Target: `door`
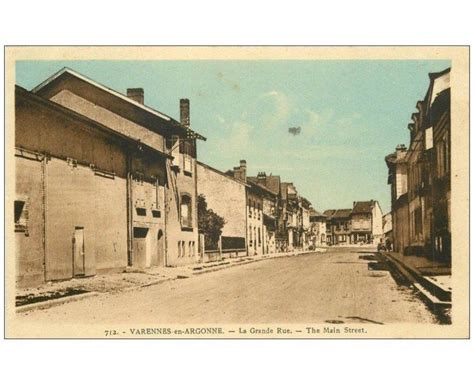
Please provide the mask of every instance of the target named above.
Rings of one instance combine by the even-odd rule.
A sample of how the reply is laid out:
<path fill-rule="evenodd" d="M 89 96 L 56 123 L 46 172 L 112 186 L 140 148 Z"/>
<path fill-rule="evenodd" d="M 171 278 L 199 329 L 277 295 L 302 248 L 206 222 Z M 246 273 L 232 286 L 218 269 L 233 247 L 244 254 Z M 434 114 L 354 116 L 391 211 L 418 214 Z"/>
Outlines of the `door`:
<path fill-rule="evenodd" d="M 133 266 L 140 269 L 143 269 L 150 266 L 147 254 L 147 240 L 148 228 L 138 227 L 134 227 L 133 232 L 134 232 L 133 239 L 133 256 L 134 262 Z"/>
<path fill-rule="evenodd" d="M 73 240 L 73 277 L 80 276 L 85 276 L 85 256 L 84 233 L 84 227 L 75 227 L 74 235 Z"/>
<path fill-rule="evenodd" d="M 164 264 L 164 235 L 162 230 L 161 229 L 158 231 L 157 240 L 157 265 L 159 266 L 163 266 Z"/>

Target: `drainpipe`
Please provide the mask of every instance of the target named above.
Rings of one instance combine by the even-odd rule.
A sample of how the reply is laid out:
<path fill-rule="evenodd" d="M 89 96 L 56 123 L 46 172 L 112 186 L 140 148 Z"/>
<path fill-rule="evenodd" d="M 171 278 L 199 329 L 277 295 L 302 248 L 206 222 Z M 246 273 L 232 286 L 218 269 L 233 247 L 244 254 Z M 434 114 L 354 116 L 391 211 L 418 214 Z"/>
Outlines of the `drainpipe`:
<path fill-rule="evenodd" d="M 43 244 L 43 263 L 44 281 L 47 281 L 47 267 L 46 263 L 47 249 L 47 227 L 46 223 L 47 213 L 47 165 L 46 167 L 47 160 L 47 156 L 43 154 L 41 163 L 42 165 L 42 207 L 43 229 L 43 238 L 42 236 Z"/>
<path fill-rule="evenodd" d="M 130 150 L 127 150 L 127 164 L 126 168 L 127 172 L 127 194 L 126 192 L 127 214 L 127 265 L 131 267 L 133 264 L 133 252 L 132 248 L 133 226 L 133 220 L 132 197 L 132 173 L 131 175 L 132 162 Z"/>
<path fill-rule="evenodd" d="M 166 186 L 164 186 L 164 241 L 164 247 L 165 245 L 164 254 L 164 267 L 168 267 L 168 225 L 167 221 L 168 215 L 168 198 L 169 194 L 168 191 L 170 179 L 168 176 L 169 168 L 168 170 L 167 165 L 169 162 L 168 158 L 165 161 L 165 171 L 167 178 L 166 182 Z"/>

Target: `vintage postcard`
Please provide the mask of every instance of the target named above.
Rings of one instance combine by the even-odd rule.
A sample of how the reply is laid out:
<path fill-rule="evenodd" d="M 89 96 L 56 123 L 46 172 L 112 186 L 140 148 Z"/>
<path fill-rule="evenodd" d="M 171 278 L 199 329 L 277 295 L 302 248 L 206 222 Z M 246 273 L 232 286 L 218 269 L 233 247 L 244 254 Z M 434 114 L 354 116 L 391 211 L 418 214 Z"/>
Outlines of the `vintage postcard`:
<path fill-rule="evenodd" d="M 363 47 L 6 47 L 5 80 L 6 115 L 5 274 L 5 297 L 6 338 L 469 338 L 469 46 Z"/>

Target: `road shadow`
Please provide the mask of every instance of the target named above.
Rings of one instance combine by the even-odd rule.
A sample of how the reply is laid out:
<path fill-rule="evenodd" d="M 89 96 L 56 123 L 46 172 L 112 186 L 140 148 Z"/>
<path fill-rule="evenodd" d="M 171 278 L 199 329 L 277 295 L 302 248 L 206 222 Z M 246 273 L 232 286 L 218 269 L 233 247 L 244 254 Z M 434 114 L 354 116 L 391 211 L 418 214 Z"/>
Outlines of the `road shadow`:
<path fill-rule="evenodd" d="M 373 261 L 377 261 L 378 259 L 376 255 L 374 254 L 371 254 L 367 255 L 363 255 L 359 256 L 359 259 L 362 260 Z"/>

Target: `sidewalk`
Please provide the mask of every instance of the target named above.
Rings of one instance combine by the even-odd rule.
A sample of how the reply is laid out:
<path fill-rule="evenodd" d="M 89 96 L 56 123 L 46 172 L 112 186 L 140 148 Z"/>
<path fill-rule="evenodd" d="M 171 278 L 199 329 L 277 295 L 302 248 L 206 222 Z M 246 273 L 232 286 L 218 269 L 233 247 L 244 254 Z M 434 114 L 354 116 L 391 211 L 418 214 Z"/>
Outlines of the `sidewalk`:
<path fill-rule="evenodd" d="M 142 270 L 128 268 L 121 273 L 105 274 L 91 277 L 55 282 L 50 282 L 34 288 L 16 289 L 16 302 L 17 312 L 21 312 L 36 309 L 42 309 L 104 293 L 116 293 L 150 286 L 177 279 L 183 279 L 209 272 L 213 272 L 228 268 L 273 258 L 293 256 L 309 253 L 326 252 L 318 247 L 316 251 L 304 251 L 270 254 L 237 258 L 231 258 L 210 262 L 193 264 L 180 267 L 154 267 Z"/>
<path fill-rule="evenodd" d="M 423 296 L 431 304 L 436 307 L 451 307 L 451 269 L 450 265 L 428 259 L 424 257 L 412 256 L 405 256 L 396 252 L 378 252 L 405 281 L 414 286 Z"/>

